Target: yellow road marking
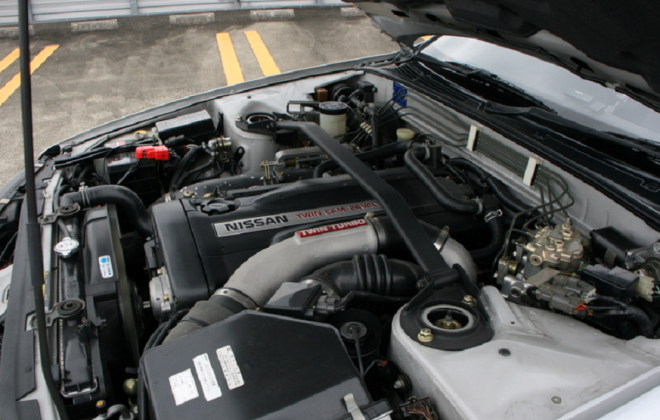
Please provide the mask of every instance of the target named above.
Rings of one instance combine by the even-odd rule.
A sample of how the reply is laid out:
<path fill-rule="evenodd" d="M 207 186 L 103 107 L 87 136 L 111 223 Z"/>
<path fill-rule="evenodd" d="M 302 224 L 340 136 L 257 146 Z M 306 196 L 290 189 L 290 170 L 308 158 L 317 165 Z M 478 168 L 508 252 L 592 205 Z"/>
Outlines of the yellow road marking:
<path fill-rule="evenodd" d="M 10 66 L 13 62 L 17 60 L 20 54 L 19 50 L 20 49 L 16 48 L 0 61 L 0 72 L 4 71 L 6 68 Z"/>
<path fill-rule="evenodd" d="M 32 60 L 30 64 L 30 74 L 33 74 L 53 53 L 60 45 L 49 45 L 42 49 Z M 0 106 L 19 88 L 21 83 L 20 78 L 20 71 L 0 89 Z"/>
<path fill-rule="evenodd" d="M 243 31 L 253 51 L 260 66 L 264 76 L 268 76 L 281 73 L 269 51 L 257 31 Z"/>
<path fill-rule="evenodd" d="M 223 67 L 227 81 L 227 85 L 231 85 L 243 82 L 244 80 L 243 76 L 236 54 L 234 47 L 229 34 L 230 33 L 222 32 L 216 34 L 217 41 Z"/>

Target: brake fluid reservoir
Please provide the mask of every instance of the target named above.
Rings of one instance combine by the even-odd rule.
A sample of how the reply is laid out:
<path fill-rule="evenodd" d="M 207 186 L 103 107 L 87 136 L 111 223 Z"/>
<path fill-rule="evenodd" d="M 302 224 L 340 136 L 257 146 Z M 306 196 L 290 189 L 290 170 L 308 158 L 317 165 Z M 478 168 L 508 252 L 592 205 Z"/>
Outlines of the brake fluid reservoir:
<path fill-rule="evenodd" d="M 348 106 L 346 103 L 334 101 L 327 101 L 319 104 L 319 112 L 320 116 L 319 125 L 329 134 L 334 137 L 346 134 L 346 122 Z"/>

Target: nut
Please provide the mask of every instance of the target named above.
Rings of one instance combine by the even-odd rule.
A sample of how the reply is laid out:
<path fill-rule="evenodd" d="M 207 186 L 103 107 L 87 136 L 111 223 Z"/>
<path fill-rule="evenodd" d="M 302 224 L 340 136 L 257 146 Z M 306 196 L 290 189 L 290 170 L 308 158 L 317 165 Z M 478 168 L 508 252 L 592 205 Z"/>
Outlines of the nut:
<path fill-rule="evenodd" d="M 418 339 L 420 342 L 427 343 L 431 342 L 433 340 L 433 336 L 432 331 L 428 328 L 424 328 L 422 329 L 421 329 L 418 335 Z"/>
<path fill-rule="evenodd" d="M 129 396 L 135 396 L 137 393 L 137 380 L 133 378 L 129 378 L 124 381 L 123 386 L 123 391 Z"/>
<path fill-rule="evenodd" d="M 473 296 L 469 295 L 465 295 L 463 298 L 462 303 L 463 303 L 472 307 L 475 307 L 477 302 L 476 303 L 476 299 Z"/>
<path fill-rule="evenodd" d="M 185 190 L 183 193 L 183 197 L 189 198 L 193 196 L 195 194 L 194 191 L 190 190 Z"/>

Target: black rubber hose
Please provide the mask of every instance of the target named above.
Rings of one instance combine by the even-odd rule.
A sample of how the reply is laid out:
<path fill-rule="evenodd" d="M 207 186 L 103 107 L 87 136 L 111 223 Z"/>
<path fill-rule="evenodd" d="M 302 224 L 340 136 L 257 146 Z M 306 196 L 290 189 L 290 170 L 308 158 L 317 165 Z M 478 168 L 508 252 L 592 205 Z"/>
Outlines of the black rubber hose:
<path fill-rule="evenodd" d="M 473 173 L 484 183 L 488 186 L 490 190 L 500 202 L 514 212 L 518 213 L 535 206 L 526 204 L 520 200 L 510 192 L 503 182 L 482 170 L 481 168 L 468 160 L 463 158 L 452 158 L 447 163 L 448 165 L 467 170 Z"/>
<path fill-rule="evenodd" d="M 371 107 L 366 108 L 366 113 L 370 118 L 370 122 L 372 133 L 372 146 L 375 150 L 380 147 L 380 136 L 378 127 L 379 125 L 377 111 Z"/>
<path fill-rule="evenodd" d="M 444 207 L 449 210 L 457 213 L 478 214 L 481 210 L 480 204 L 472 200 L 469 201 L 456 198 L 444 189 L 431 172 L 421 161 L 424 157 L 426 153 L 426 148 L 414 148 L 407 151 L 404 155 L 404 161 L 407 168 L 415 175 L 416 175 L 437 201 Z"/>
<path fill-rule="evenodd" d="M 486 223 L 490 231 L 491 237 L 489 244 L 482 248 L 470 251 L 472 258 L 476 261 L 492 261 L 501 249 L 505 238 L 505 228 L 500 215 L 492 218 Z"/>
<path fill-rule="evenodd" d="M 626 317 L 635 323 L 639 328 L 641 335 L 648 338 L 652 338 L 654 334 L 652 324 L 648 316 L 643 310 L 634 306 L 630 306 L 616 299 L 606 296 L 599 295 L 596 299 L 597 301 L 615 305 L 621 308 L 620 310 L 615 309 L 600 313 L 595 312 L 594 316 L 600 317 L 611 316 L 622 316 Z"/>
<path fill-rule="evenodd" d="M 190 163 L 193 159 L 204 148 L 200 147 L 195 147 L 190 149 L 188 153 L 182 158 L 172 178 L 170 186 L 170 191 L 175 191 L 179 189 L 183 180 L 182 176 Z"/>
<path fill-rule="evenodd" d="M 153 229 L 151 218 L 139 196 L 134 192 L 126 187 L 113 185 L 105 185 L 82 189 L 78 192 L 67 193 L 61 197 L 61 208 L 76 203 L 83 207 L 93 207 L 99 205 L 113 204 L 122 207 L 125 211 L 131 223 L 138 233 L 144 238 L 153 237 Z"/>
<path fill-rule="evenodd" d="M 404 154 L 411 146 L 414 141 L 408 140 L 410 141 L 399 141 L 365 152 L 356 154 L 355 156 L 362 161 L 366 161 L 379 158 L 384 158 L 393 156 L 397 154 Z M 334 160 L 327 160 L 317 166 L 314 171 L 314 178 L 319 178 L 327 171 L 340 167 Z"/>
<path fill-rule="evenodd" d="M 412 296 L 417 293 L 416 281 L 424 276 L 423 270 L 417 265 L 403 260 L 389 259 L 383 255 L 367 254 L 363 255 L 356 255 L 349 261 L 342 261 L 328 265 L 303 278 L 319 281 L 331 287 L 338 296 L 345 296 L 352 291 L 364 291 L 386 296 Z"/>

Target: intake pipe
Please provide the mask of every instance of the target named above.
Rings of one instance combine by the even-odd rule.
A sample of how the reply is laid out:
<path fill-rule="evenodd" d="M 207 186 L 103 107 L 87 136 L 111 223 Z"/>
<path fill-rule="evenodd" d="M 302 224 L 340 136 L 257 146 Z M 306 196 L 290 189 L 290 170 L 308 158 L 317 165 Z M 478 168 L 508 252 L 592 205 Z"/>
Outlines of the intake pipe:
<path fill-rule="evenodd" d="M 382 223 L 377 219 L 360 219 L 351 221 L 299 231 L 292 237 L 275 244 L 259 252 L 249 259 L 235 271 L 223 288 L 217 290 L 209 300 L 197 302 L 190 311 L 169 334 L 165 341 L 171 341 L 216 322 L 219 322 L 245 309 L 254 309 L 264 306 L 284 282 L 297 282 L 302 278 L 336 261 L 349 260 L 356 255 L 375 254 L 380 249 L 386 249 L 388 240 L 401 237 L 388 231 L 394 228 L 392 224 Z M 469 254 L 457 241 L 444 241 L 442 253 L 437 253 L 437 258 L 442 258 L 446 255 L 451 264 L 458 264 L 462 266 L 472 281 L 476 282 L 476 268 Z M 386 279 L 378 285 L 368 286 L 368 290 L 383 292 L 403 292 L 411 284 L 399 284 L 400 280 L 395 280 L 396 286 Z M 412 272 L 405 275 L 408 279 L 424 273 L 422 269 L 415 265 L 418 269 L 408 267 Z"/>
<path fill-rule="evenodd" d="M 352 291 L 365 291 L 385 296 L 412 296 L 417 293 L 416 281 L 424 277 L 423 270 L 417 265 L 406 261 L 395 259 L 390 259 L 383 255 L 367 254 L 355 255 L 350 261 L 340 261 L 326 266 L 303 278 L 304 282 L 316 282 L 321 283 L 330 289 L 335 294 L 343 297 Z"/>
<path fill-rule="evenodd" d="M 139 196 L 134 192 L 126 187 L 115 185 L 106 185 L 88 188 L 86 187 L 81 187 L 78 192 L 68 193 L 61 197 L 60 202 L 60 207 L 72 206 L 75 202 L 83 208 L 93 207 L 100 205 L 113 204 L 123 208 L 128 216 L 131 223 L 138 233 L 144 238 L 148 238 L 153 236 L 153 226 L 148 212 Z"/>

